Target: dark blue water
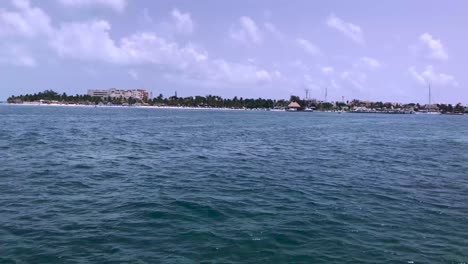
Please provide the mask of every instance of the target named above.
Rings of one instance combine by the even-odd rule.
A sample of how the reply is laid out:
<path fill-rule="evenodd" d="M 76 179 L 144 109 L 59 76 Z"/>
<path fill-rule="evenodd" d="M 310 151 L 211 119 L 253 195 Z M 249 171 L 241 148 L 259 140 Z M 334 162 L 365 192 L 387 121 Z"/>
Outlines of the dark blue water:
<path fill-rule="evenodd" d="M 383 115 L 315 113 L 97 108 L 0 106 L 0 263 L 346 263 L 468 263 L 468 116 Z"/>

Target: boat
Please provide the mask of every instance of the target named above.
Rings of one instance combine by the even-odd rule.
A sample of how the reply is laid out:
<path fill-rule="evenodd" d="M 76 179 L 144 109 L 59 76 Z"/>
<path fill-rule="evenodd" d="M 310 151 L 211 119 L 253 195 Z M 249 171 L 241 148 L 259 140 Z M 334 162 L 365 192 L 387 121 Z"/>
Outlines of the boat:
<path fill-rule="evenodd" d="M 456 112 L 450 113 L 452 112 L 448 112 L 446 113 L 442 113 L 440 114 L 449 115 L 463 115 L 465 114 L 460 112 Z"/>
<path fill-rule="evenodd" d="M 420 114 L 430 114 L 435 115 L 442 114 L 438 111 L 432 111 L 432 100 L 431 87 L 431 83 L 428 81 L 427 80 L 428 86 L 428 98 L 429 100 L 428 109 L 423 110 L 418 112 Z"/>

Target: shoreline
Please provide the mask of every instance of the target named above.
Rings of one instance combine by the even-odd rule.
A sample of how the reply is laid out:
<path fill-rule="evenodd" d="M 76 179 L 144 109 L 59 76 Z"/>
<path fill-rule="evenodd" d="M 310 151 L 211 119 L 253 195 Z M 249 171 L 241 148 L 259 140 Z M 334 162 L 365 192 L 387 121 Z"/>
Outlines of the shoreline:
<path fill-rule="evenodd" d="M 173 106 L 155 106 L 131 105 L 94 105 L 72 104 L 54 104 L 32 103 L 24 103 L 20 104 L 14 103 L 1 102 L 0 106 L 5 105 L 11 106 L 46 107 L 55 107 L 98 108 L 121 108 L 126 109 L 130 108 L 143 109 L 155 109 L 178 110 L 196 110 L 229 111 L 254 111 L 277 112 L 290 112 L 284 109 L 256 109 L 226 108 L 204 107 L 195 107 Z M 467 115 L 465 114 L 444 113 L 438 112 L 429 113 L 421 112 L 406 113 L 404 112 L 381 112 L 347 111 L 324 111 L 316 110 L 314 111 L 293 111 L 296 113 L 331 113 L 340 114 L 344 113 L 349 114 L 349 113 L 356 114 L 372 114 L 395 115 L 461 115 Z"/>
<path fill-rule="evenodd" d="M 135 106 L 135 105 L 130 106 L 118 105 L 93 105 L 71 104 L 52 104 L 30 103 L 24 103 L 20 104 L 12 103 L 0 103 L 0 105 L 21 106 L 25 106 L 56 107 L 72 107 L 95 108 L 127 108 L 150 109 L 164 109 L 187 110 L 212 110 L 235 111 L 283 111 L 285 110 L 271 109 L 251 109 L 229 108 L 202 107 L 195 107 L 173 106 L 145 106 L 139 105 Z"/>

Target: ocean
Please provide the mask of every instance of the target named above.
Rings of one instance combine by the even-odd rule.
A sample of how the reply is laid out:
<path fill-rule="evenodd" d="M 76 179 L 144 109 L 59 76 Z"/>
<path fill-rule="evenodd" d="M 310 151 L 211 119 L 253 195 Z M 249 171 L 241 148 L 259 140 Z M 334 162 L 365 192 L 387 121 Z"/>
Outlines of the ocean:
<path fill-rule="evenodd" d="M 468 263 L 468 116 L 422 115 L 395 115 L 202 110 L 124 108 L 106 108 L 0 105 L 0 263 Z"/>

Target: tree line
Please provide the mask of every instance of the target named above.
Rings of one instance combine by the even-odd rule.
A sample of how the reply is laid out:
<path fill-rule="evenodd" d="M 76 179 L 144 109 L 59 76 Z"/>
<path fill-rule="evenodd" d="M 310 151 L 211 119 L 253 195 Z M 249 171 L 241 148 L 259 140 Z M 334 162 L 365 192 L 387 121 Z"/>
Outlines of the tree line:
<path fill-rule="evenodd" d="M 140 100 L 136 98 L 110 97 L 105 98 L 99 97 L 94 97 L 87 95 L 67 95 L 66 93 L 60 94 L 52 90 L 45 90 L 45 91 L 33 94 L 28 94 L 16 96 L 12 95 L 7 100 L 8 103 L 38 102 L 42 101 L 46 103 L 54 102 L 76 104 L 109 104 L 118 105 L 127 104 L 131 105 L 136 104 L 142 104 L 154 106 L 171 106 L 194 107 L 237 108 L 246 108 L 251 109 L 260 108 L 264 109 L 278 107 L 286 107 L 290 102 L 286 100 L 278 100 L 258 98 L 254 99 L 250 98 L 235 97 L 231 99 L 213 95 L 201 96 L 177 97 L 178 96 L 165 97 L 161 94 L 152 99 L 146 99 Z"/>
<path fill-rule="evenodd" d="M 88 95 L 67 95 L 66 93 L 60 94 L 52 90 L 45 90 L 45 91 L 32 94 L 28 94 L 16 96 L 12 95 L 7 100 L 8 103 L 36 102 L 38 102 L 41 100 L 50 102 L 54 101 L 58 102 L 71 103 L 98 103 L 102 102 L 102 99 L 98 97 L 92 97 Z"/>
<path fill-rule="evenodd" d="M 465 107 L 460 103 L 458 103 L 458 104 L 454 106 L 451 104 L 438 104 L 439 111 L 443 113 L 465 113 Z"/>
<path fill-rule="evenodd" d="M 298 102 L 302 108 L 312 108 L 318 110 L 348 110 L 354 107 L 364 106 L 369 108 L 378 109 L 405 108 L 412 108 L 417 111 L 426 107 L 416 103 L 405 104 L 361 101 L 355 99 L 351 101 L 330 103 L 307 99 L 302 99 L 298 96 L 292 95 L 289 100 L 283 99 L 277 100 L 273 99 L 233 97 L 234 98 L 224 98 L 214 95 L 181 97 L 175 96 L 165 97 L 161 94 L 154 98 L 150 99 L 145 98 L 141 100 L 134 98 L 127 98 L 111 97 L 105 98 L 86 95 L 68 95 L 65 93 L 60 94 L 52 90 L 47 90 L 38 93 L 15 96 L 13 95 L 6 100 L 10 103 L 37 102 L 42 100 L 45 102 L 56 102 L 72 104 L 92 104 L 90 105 L 105 104 L 119 105 L 126 104 L 130 105 L 139 104 L 157 106 L 205 107 L 215 108 L 260 109 L 286 108 L 290 102 Z M 450 104 L 435 104 L 441 113 L 461 113 L 465 112 L 464 106 L 460 103 L 454 106 Z"/>

